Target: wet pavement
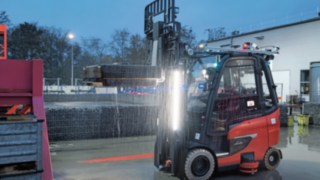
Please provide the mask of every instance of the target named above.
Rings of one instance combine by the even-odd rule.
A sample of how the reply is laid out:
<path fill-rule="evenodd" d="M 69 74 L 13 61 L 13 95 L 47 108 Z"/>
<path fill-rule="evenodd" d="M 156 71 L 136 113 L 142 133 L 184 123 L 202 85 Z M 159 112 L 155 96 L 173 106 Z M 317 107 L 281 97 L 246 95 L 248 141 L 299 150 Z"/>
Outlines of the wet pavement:
<path fill-rule="evenodd" d="M 178 179 L 169 176 L 168 174 L 161 173 L 156 170 L 153 165 L 153 160 L 152 155 L 155 136 L 146 136 L 142 137 L 138 137 L 107 139 L 56 142 L 51 144 L 51 153 L 53 165 L 54 178 L 57 180 L 78 180 L 127 179 L 137 180 L 160 179 Z M 271 179 L 275 180 L 282 179 L 315 180 L 320 179 L 320 127 L 309 127 L 297 126 L 296 123 L 294 127 L 287 127 L 281 128 L 281 135 L 279 147 L 282 151 L 284 157 L 276 171 L 269 171 L 261 170 L 253 176 L 241 174 L 237 170 L 219 173 L 215 179 L 232 179 L 267 180 Z"/>

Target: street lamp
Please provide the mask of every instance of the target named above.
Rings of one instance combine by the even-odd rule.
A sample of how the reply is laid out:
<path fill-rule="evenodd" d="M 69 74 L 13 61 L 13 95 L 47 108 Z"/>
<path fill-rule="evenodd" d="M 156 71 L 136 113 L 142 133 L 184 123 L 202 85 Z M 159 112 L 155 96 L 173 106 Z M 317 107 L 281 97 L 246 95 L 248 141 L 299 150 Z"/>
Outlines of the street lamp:
<path fill-rule="evenodd" d="M 73 86 L 73 78 L 74 74 L 73 70 L 74 72 L 73 63 L 73 57 L 74 59 L 73 55 L 74 57 L 73 47 L 73 43 L 71 43 L 71 49 L 72 47 L 71 52 L 71 86 Z M 67 37 L 71 42 L 75 37 L 75 35 L 71 32 L 70 31 L 67 35 Z"/>

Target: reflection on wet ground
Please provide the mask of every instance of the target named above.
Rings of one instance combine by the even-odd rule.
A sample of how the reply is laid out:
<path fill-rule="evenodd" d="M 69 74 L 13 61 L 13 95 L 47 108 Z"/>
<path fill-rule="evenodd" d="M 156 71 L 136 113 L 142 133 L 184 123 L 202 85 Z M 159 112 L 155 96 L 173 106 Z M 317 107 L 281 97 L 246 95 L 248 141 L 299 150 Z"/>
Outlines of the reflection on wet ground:
<path fill-rule="evenodd" d="M 299 126 L 295 125 L 294 127 L 281 128 L 281 137 L 279 147 L 282 151 L 284 158 L 279 166 L 278 170 L 284 179 L 320 179 L 320 127 L 314 126 Z"/>
<path fill-rule="evenodd" d="M 253 176 L 249 176 L 241 174 L 237 171 L 227 172 L 220 173 L 216 179 L 239 179 L 262 180 L 276 180 L 285 179 L 293 180 L 291 179 L 304 180 L 311 180 L 320 179 L 320 127 L 309 126 L 299 126 L 295 125 L 294 127 L 282 127 L 281 130 L 280 143 L 277 147 L 281 149 L 283 156 L 283 158 L 277 170 L 273 171 L 260 170 L 258 173 Z"/>
<path fill-rule="evenodd" d="M 146 154 L 153 153 L 154 137 L 150 136 L 148 137 L 92 140 L 79 141 L 59 142 L 52 145 L 52 156 L 55 180 L 66 179 L 157 179 L 176 179 L 167 174 L 159 172 L 153 167 L 153 158 L 135 159 L 120 161 L 93 163 L 83 163 L 85 160 L 112 157 L 126 156 L 138 154 Z M 289 127 L 281 128 L 280 144 L 278 146 L 282 151 L 284 157 L 276 171 L 269 171 L 261 170 L 253 176 L 249 175 L 245 175 L 236 170 L 219 173 L 215 179 L 238 179 L 261 180 L 296 179 L 311 180 L 320 179 L 320 127 L 308 127 L 295 125 L 294 127 Z"/>
<path fill-rule="evenodd" d="M 236 179 L 243 180 L 279 180 L 284 179 L 277 170 L 273 171 L 260 171 L 254 175 L 250 175 L 238 173 L 240 172 L 236 170 L 233 171 L 230 171 L 217 174 L 214 179 L 221 180 L 232 180 Z M 157 180 L 176 180 L 179 178 L 170 177 L 170 175 L 162 173 L 162 172 L 155 171 L 154 175 L 154 179 Z"/>
<path fill-rule="evenodd" d="M 307 145 L 304 147 L 307 147 L 308 151 L 315 152 L 319 152 L 320 154 L 320 127 L 314 126 L 295 126 L 293 127 L 281 128 L 281 138 L 280 143 L 278 147 L 282 149 L 289 148 L 296 145 L 300 144 L 303 145 Z"/>

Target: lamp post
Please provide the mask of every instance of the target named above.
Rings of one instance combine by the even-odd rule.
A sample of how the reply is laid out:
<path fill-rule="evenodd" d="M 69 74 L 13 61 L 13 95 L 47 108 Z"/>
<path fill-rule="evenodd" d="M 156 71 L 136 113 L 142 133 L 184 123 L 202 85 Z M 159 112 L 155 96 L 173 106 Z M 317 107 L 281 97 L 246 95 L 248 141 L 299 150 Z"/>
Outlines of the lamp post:
<path fill-rule="evenodd" d="M 73 48 L 74 50 L 73 45 L 73 43 L 71 43 L 71 86 L 73 86 L 73 81 L 74 71 L 73 73 L 74 69 L 73 64 L 74 53 L 73 50 L 74 52 Z M 73 33 L 69 32 L 67 35 L 67 37 L 71 42 L 75 37 L 75 35 Z"/>

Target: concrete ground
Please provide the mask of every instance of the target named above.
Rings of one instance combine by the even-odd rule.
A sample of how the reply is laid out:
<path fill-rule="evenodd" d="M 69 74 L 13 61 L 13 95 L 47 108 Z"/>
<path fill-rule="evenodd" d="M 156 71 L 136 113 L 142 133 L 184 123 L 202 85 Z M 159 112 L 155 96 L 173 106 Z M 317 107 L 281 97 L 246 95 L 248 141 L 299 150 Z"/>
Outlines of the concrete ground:
<path fill-rule="evenodd" d="M 136 137 L 112 139 L 85 140 L 77 141 L 70 141 L 56 142 L 51 144 L 51 153 L 53 165 L 54 178 L 57 180 L 83 180 L 122 179 L 126 180 L 163 179 L 177 179 L 165 174 L 161 173 L 156 170 L 153 165 L 153 160 L 152 155 L 155 136 L 145 136 L 143 137 Z M 276 171 L 267 171 L 261 170 L 253 176 L 244 175 L 236 171 L 231 171 L 220 173 L 216 179 L 245 179 L 258 180 L 271 179 L 275 180 L 282 179 L 298 179 L 311 180 L 320 179 L 320 127 L 303 127 L 295 125 L 295 127 L 281 128 L 281 142 L 278 147 L 281 149 L 284 157 Z"/>

